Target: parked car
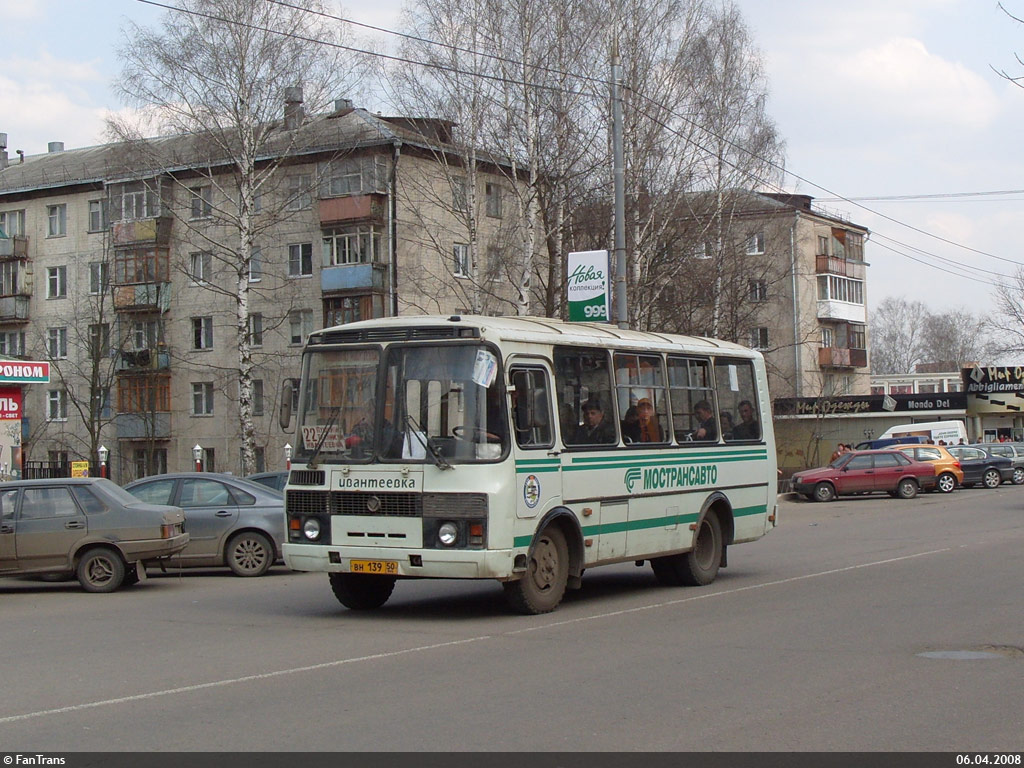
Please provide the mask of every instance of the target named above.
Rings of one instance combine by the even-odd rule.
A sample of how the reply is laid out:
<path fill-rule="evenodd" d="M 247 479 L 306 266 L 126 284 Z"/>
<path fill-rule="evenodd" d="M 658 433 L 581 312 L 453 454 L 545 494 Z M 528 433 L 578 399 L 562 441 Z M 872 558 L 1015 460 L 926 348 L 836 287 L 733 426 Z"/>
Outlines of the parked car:
<path fill-rule="evenodd" d="M 38 574 L 75 575 L 86 592 L 113 592 L 123 585 L 132 585 L 145 576 L 143 561 L 159 561 L 181 552 L 189 543 L 189 534 L 183 531 L 184 517 L 182 510 L 171 506 L 144 503 L 105 478 L 58 478 L 0 483 L 0 576 Z"/>
<path fill-rule="evenodd" d="M 920 444 L 926 442 L 926 438 L 919 436 L 904 436 L 902 437 L 892 437 L 880 438 L 859 443 L 855 445 L 855 450 L 870 450 L 894 447 L 903 444 Z"/>
<path fill-rule="evenodd" d="M 1024 484 L 1024 444 L 1006 442 L 1008 443 L 999 443 L 987 444 L 983 446 L 992 455 L 1005 457 L 1011 459 L 1013 470 L 1012 482 L 1017 485 Z"/>
<path fill-rule="evenodd" d="M 799 472 L 792 476 L 792 489 L 815 501 L 830 501 L 837 496 L 884 491 L 895 497 L 907 499 L 915 497 L 919 490 L 928 490 L 936 486 L 937 478 L 934 465 L 912 460 L 900 451 L 892 449 L 853 451 L 842 454 L 827 467 Z"/>
<path fill-rule="evenodd" d="M 184 566 L 210 566 L 227 565 L 238 576 L 259 576 L 265 574 L 281 555 L 281 546 L 284 540 L 284 503 L 282 494 L 263 485 L 226 474 L 190 472 L 150 476 L 127 484 L 124 489 L 139 499 L 152 503 L 169 504 L 181 507 L 185 514 L 185 529 L 191 536 L 189 544 L 174 562 Z"/>
<path fill-rule="evenodd" d="M 913 460 L 929 463 L 934 466 L 937 477 L 936 488 L 943 493 L 948 493 L 954 490 L 963 482 L 964 474 L 959 462 L 944 446 L 930 445 L 901 445 L 896 448 Z"/>
<path fill-rule="evenodd" d="M 287 483 L 289 474 L 286 470 L 276 472 L 265 472 L 248 475 L 245 479 L 264 485 L 278 491 L 282 491 Z"/>
<path fill-rule="evenodd" d="M 960 462 L 964 475 L 963 486 L 969 488 L 979 482 L 987 488 L 996 488 L 1004 481 L 1008 482 L 1013 480 L 1013 468 L 1011 459 L 989 453 L 985 446 L 976 444 L 950 446 L 946 449 Z"/>

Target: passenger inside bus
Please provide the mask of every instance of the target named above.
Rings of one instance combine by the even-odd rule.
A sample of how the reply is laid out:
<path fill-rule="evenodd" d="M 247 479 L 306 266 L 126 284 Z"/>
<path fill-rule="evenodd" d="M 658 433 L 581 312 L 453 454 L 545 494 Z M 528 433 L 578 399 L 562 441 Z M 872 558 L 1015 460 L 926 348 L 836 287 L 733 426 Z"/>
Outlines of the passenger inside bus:
<path fill-rule="evenodd" d="M 700 400 L 694 407 L 696 419 L 699 421 L 699 425 L 692 435 L 692 440 L 712 441 L 717 440 L 717 430 L 713 414 L 713 410 L 709 402 L 705 400 Z"/>
<path fill-rule="evenodd" d="M 577 428 L 572 440 L 576 444 L 608 444 L 617 442 L 614 426 L 605 416 L 600 399 L 592 397 L 583 404 L 583 424 Z"/>
<path fill-rule="evenodd" d="M 637 421 L 629 426 L 629 432 L 626 431 L 626 425 L 624 425 L 624 437 L 633 442 L 663 442 L 662 431 L 651 400 L 646 397 L 638 399 L 636 408 L 637 416 Z"/>

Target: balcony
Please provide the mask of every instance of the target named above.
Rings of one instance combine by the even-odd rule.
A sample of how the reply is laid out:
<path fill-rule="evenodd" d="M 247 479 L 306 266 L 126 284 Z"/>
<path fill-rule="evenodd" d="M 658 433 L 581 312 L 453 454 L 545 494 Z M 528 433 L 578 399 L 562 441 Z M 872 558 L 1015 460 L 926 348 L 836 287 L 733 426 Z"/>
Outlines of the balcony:
<path fill-rule="evenodd" d="M 129 440 L 165 440 L 171 438 L 171 414 L 167 412 L 153 412 L 144 414 L 134 413 L 121 413 L 116 415 L 114 419 L 117 439 Z"/>
<path fill-rule="evenodd" d="M 134 374 L 149 370 L 161 370 L 169 368 L 169 353 L 164 349 L 142 349 L 131 351 L 123 351 L 119 353 L 116 366 L 117 371 L 122 371 Z"/>
<path fill-rule="evenodd" d="M 22 295 L 0 297 L 0 322 L 25 322 L 29 320 L 29 297 Z"/>
<path fill-rule="evenodd" d="M 867 354 L 866 349 L 827 347 L 821 347 L 818 351 L 818 363 L 821 368 L 862 368 L 867 366 Z"/>
<path fill-rule="evenodd" d="M 113 287 L 113 302 L 115 310 L 122 311 L 159 311 L 164 312 L 169 309 L 171 283 L 144 283 L 142 284 L 121 285 Z"/>
<path fill-rule="evenodd" d="M 113 245 L 117 247 L 140 243 L 144 243 L 160 245 L 168 245 L 170 241 L 172 219 L 169 215 L 154 218 L 114 222 L 111 226 L 112 240 Z"/>
<path fill-rule="evenodd" d="M 837 257 L 825 255 L 816 255 L 816 274 L 829 274 L 838 275 L 861 280 L 865 279 L 865 263 L 861 261 L 855 261 Z"/>
<path fill-rule="evenodd" d="M 387 266 L 382 263 L 365 263 L 324 267 L 321 271 L 321 289 L 323 293 L 362 289 L 375 289 L 379 291 L 385 290 Z"/>
<path fill-rule="evenodd" d="M 4 238 L 0 237 L 0 259 L 27 259 L 28 255 L 28 241 L 27 237 L 15 236 Z"/>
<path fill-rule="evenodd" d="M 386 214 L 386 195 L 375 193 L 373 194 L 355 195 L 323 199 L 319 200 L 319 214 L 321 227 L 364 220 L 384 221 Z"/>
<path fill-rule="evenodd" d="M 867 313 L 865 305 L 833 300 L 817 300 L 817 319 L 824 320 L 843 321 L 860 324 L 867 324 Z"/>

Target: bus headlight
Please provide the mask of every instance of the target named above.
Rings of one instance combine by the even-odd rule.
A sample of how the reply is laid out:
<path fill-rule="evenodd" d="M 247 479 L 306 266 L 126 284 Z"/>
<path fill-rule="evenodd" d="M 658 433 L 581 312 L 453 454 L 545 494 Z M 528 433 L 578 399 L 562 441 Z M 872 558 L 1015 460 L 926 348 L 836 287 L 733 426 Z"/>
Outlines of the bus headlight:
<path fill-rule="evenodd" d="M 321 534 L 321 525 L 319 519 L 315 518 L 307 518 L 303 525 L 303 533 L 307 540 L 314 541 L 318 539 Z"/>
<path fill-rule="evenodd" d="M 450 547 L 455 545 L 458 539 L 458 526 L 452 522 L 444 522 L 438 530 L 438 540 L 445 546 Z"/>

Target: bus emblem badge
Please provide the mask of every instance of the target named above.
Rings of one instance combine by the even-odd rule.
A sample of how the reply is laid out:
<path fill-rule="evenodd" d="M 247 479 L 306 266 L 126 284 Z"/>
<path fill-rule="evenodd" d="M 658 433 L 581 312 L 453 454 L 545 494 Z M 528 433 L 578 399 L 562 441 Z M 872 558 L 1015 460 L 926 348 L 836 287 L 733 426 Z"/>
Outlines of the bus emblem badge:
<path fill-rule="evenodd" d="M 538 505 L 540 499 L 541 489 L 539 480 L 536 476 L 531 474 L 525 480 L 523 490 L 525 503 L 530 510 Z"/>

